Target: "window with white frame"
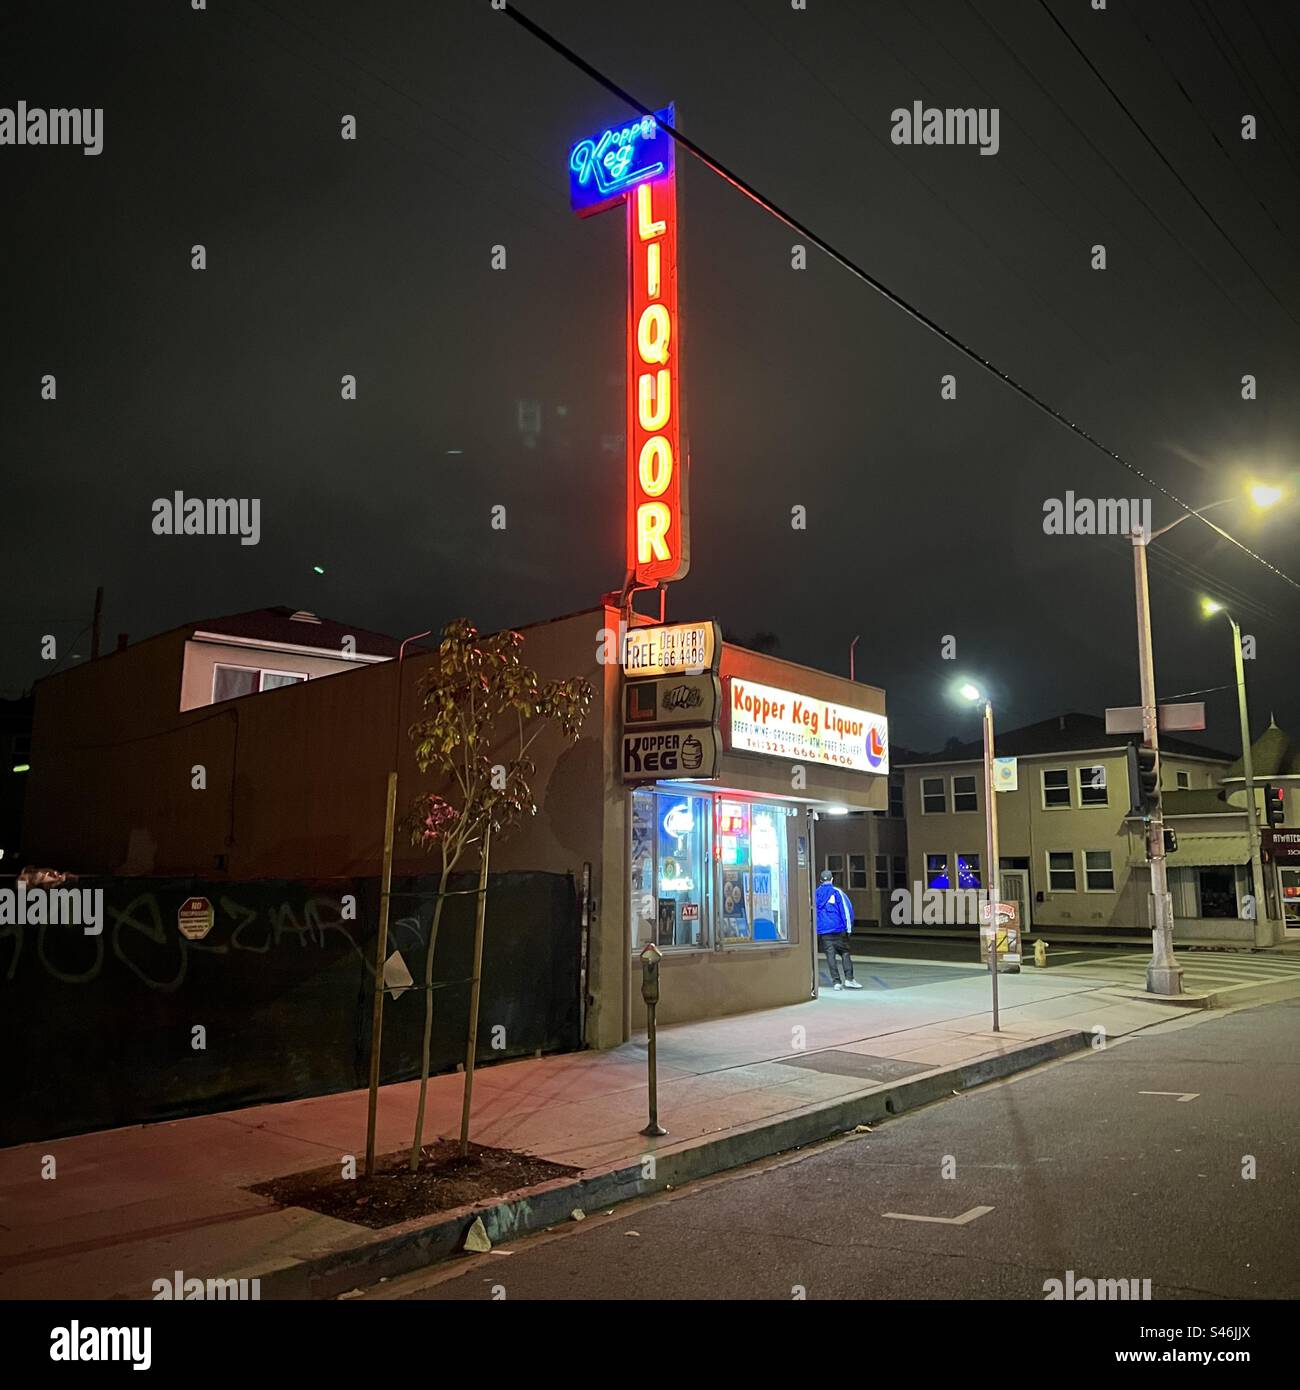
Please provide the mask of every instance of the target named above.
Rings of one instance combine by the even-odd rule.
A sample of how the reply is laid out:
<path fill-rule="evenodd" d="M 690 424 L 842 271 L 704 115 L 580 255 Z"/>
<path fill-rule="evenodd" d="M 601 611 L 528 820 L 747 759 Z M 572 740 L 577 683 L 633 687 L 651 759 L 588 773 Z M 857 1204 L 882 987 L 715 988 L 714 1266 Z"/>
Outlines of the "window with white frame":
<path fill-rule="evenodd" d="M 875 855 L 874 881 L 877 890 L 889 890 L 889 858 L 885 855 Z"/>
<path fill-rule="evenodd" d="M 948 869 L 948 853 L 927 853 L 924 858 L 925 868 L 926 888 L 946 890 L 952 887 Z"/>
<path fill-rule="evenodd" d="M 855 889 L 864 889 L 868 888 L 867 865 L 867 856 L 863 854 L 850 854 L 848 858 L 849 870 L 849 887 Z"/>
<path fill-rule="evenodd" d="M 923 778 L 921 784 L 922 814 L 943 814 L 947 812 L 946 780 L 942 776 Z"/>
<path fill-rule="evenodd" d="M 1069 809 L 1071 801 L 1069 769 L 1064 768 L 1043 769 L 1041 773 L 1042 802 L 1044 809 Z"/>
<path fill-rule="evenodd" d="M 1079 802 L 1082 807 L 1101 806 L 1108 805 L 1107 771 L 1103 765 L 1079 767 L 1078 774 Z"/>
<path fill-rule="evenodd" d="M 954 776 L 952 780 L 953 800 L 953 808 L 955 812 L 974 812 L 978 810 L 978 800 L 976 788 L 976 777 L 972 775 Z"/>
<path fill-rule="evenodd" d="M 1115 882 L 1111 851 L 1084 851 L 1085 890 L 1091 892 L 1114 892 Z"/>
<path fill-rule="evenodd" d="M 832 882 L 838 887 L 844 887 L 844 856 L 840 854 L 828 854 L 825 859 L 825 868 L 832 873 Z"/>
<path fill-rule="evenodd" d="M 1047 857 L 1049 890 L 1056 892 L 1072 892 L 1077 890 L 1077 882 L 1074 855 L 1073 851 L 1048 851 Z"/>
<path fill-rule="evenodd" d="M 1190 772 L 1183 770 L 1176 771 L 1176 781 L 1177 789 L 1190 789 L 1191 785 L 1191 781 Z"/>
<path fill-rule="evenodd" d="M 957 888 L 963 890 L 979 889 L 983 886 L 980 871 L 980 855 L 976 853 L 957 853 Z"/>
<path fill-rule="evenodd" d="M 301 682 L 307 679 L 306 674 L 242 666 L 216 664 L 213 673 L 212 703 L 216 703 L 254 693 Z"/>
<path fill-rule="evenodd" d="M 906 860 L 904 856 L 892 856 L 892 888 L 907 888 L 907 881 Z"/>

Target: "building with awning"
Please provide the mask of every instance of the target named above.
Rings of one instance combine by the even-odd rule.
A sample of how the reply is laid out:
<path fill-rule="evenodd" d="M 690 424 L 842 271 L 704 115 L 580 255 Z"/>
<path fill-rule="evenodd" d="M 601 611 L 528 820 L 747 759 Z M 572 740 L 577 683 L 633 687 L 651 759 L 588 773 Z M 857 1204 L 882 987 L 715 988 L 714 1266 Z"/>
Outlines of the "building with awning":
<path fill-rule="evenodd" d="M 1162 794 L 1165 823 L 1177 836 L 1177 847 L 1167 857 L 1170 892 L 1173 899 L 1176 941 L 1238 940 L 1256 943 L 1255 921 L 1250 915 L 1251 853 L 1242 758 L 1238 757 L 1223 773 L 1218 787 L 1168 790 Z M 1300 826 L 1296 803 L 1300 800 L 1300 742 L 1271 722 L 1252 745 L 1252 773 L 1269 920 L 1280 921 L 1279 932 L 1300 937 L 1300 833 L 1288 828 Z M 1285 820 L 1278 828 L 1265 825 L 1264 789 L 1268 784 L 1282 790 Z"/>

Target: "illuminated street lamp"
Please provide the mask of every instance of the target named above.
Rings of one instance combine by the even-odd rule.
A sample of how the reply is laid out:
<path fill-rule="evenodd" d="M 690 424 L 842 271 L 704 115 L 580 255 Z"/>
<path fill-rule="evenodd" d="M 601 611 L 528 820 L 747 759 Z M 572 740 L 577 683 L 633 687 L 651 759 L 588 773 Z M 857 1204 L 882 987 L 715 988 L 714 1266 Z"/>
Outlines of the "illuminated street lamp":
<path fill-rule="evenodd" d="M 1260 839 L 1254 792 L 1253 765 L 1240 626 L 1224 605 L 1208 596 L 1202 599 L 1202 612 L 1208 617 L 1222 613 L 1227 617 L 1232 631 L 1242 747 L 1242 754 L 1254 903 L 1254 932 L 1256 945 L 1270 945 L 1272 934 L 1269 919 L 1268 895 L 1263 874 Z"/>
<path fill-rule="evenodd" d="M 994 734 L 991 701 L 970 681 L 958 686 L 958 695 L 972 703 L 983 702 L 983 749 L 987 863 L 983 875 L 991 931 L 989 953 L 992 993 L 993 1032 L 1000 1031 L 999 1020 L 997 949 L 998 867 L 998 836 L 994 781 Z"/>
<path fill-rule="evenodd" d="M 1147 822 L 1147 854 L 1151 875 L 1151 914 L 1153 953 L 1147 972 L 1147 992 L 1170 996 L 1182 994 L 1182 970 L 1174 958 L 1172 900 L 1169 893 L 1160 788 L 1157 778 L 1155 806 Z M 1143 742 L 1156 756 L 1158 769 L 1158 733 L 1147 561 L 1147 545 L 1186 520 L 1240 499 L 1234 495 L 1184 513 L 1161 529 L 1149 533 L 1140 526 L 1131 533 L 1134 556 Z M 1257 482 L 1246 489 L 1257 507 L 1266 508 L 1280 499 L 1283 489 Z"/>

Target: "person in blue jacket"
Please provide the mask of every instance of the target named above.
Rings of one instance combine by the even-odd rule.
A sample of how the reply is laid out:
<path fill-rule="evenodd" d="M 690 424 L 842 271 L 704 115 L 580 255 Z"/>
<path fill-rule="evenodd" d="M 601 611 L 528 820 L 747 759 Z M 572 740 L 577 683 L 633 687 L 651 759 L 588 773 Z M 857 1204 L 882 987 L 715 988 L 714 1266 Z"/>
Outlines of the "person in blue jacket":
<path fill-rule="evenodd" d="M 843 988 L 859 990 L 863 987 L 853 979 L 853 966 L 849 941 L 854 921 L 853 908 L 846 894 L 834 885 L 832 872 L 828 869 L 822 871 L 816 895 L 816 930 L 820 947 L 825 954 L 833 990 L 838 992 Z M 839 960 L 843 963 L 844 982 L 842 986 L 839 973 Z"/>

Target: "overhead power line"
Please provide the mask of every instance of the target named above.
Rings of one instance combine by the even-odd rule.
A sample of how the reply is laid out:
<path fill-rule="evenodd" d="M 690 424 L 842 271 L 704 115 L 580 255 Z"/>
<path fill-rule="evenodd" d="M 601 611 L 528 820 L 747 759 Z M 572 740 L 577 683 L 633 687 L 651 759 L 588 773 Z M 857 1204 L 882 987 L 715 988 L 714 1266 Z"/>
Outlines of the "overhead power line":
<path fill-rule="evenodd" d="M 998 379 L 1054 421 L 1139 478 L 1298 592 L 1300 583 L 1240 541 L 1165 486 L 1065 416 L 1021 382 L 1005 372 L 854 261 L 806 225 L 779 206 L 681 132 L 661 120 L 660 126 L 673 140 L 726 182 L 807 240 L 917 322 Z M 541 42 L 641 115 L 655 117 L 655 109 L 644 103 L 509 3 L 503 12 Z"/>
<path fill-rule="evenodd" d="M 1039 0 L 1039 5 L 1093 74 L 1104 87 L 1152 151 L 1241 260 L 1259 284 L 1293 323 L 1300 329 L 1300 323 L 1277 294 L 1258 272 L 1243 250 L 1169 160 L 1151 137 L 1133 112 L 1052 10 L 1046 0 Z"/>

